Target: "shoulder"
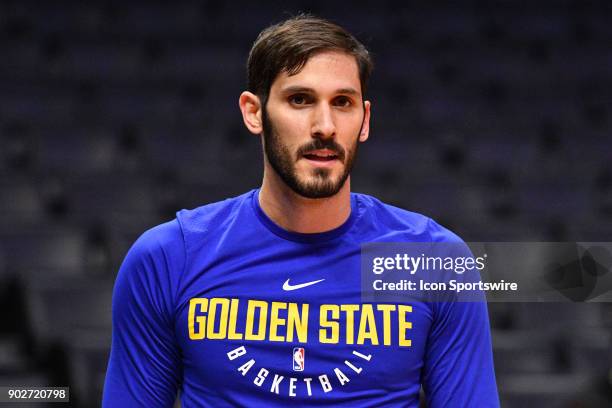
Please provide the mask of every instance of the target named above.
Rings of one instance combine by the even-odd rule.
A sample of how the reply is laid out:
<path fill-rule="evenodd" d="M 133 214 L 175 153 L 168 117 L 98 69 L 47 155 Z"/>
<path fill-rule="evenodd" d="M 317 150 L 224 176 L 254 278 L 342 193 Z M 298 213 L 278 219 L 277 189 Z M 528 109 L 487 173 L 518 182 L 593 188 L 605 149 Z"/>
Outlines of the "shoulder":
<path fill-rule="evenodd" d="M 253 190 L 239 196 L 208 204 L 192 209 L 185 209 L 181 210 L 176 213 L 177 219 L 183 233 L 186 237 L 193 234 L 204 233 L 208 233 L 213 230 L 222 229 L 235 218 L 242 207 L 249 204 Z"/>
<path fill-rule="evenodd" d="M 380 229 L 405 234 L 407 239 L 411 239 L 433 242 L 464 242 L 458 235 L 427 216 L 419 213 L 410 211 L 385 203 L 378 199 L 372 196 L 364 194 L 354 193 L 363 212 L 373 227 Z"/>
<path fill-rule="evenodd" d="M 113 300 L 113 306 L 114 314 L 133 304 L 137 304 L 144 309 L 155 310 L 159 315 L 168 316 L 172 307 L 177 285 L 185 265 L 185 247 L 182 233 L 178 221 L 174 219 L 149 229 L 142 234 L 134 243 L 129 250 L 122 263 L 115 281 Z M 146 300 L 147 304 L 141 304 Z"/>
<path fill-rule="evenodd" d="M 136 257 L 150 261 L 160 261 L 168 263 L 168 261 L 174 265 L 183 264 L 187 255 L 189 243 L 201 238 L 203 233 L 207 235 L 216 230 L 221 230 L 234 219 L 234 215 L 250 196 L 250 192 L 240 196 L 205 205 L 192 209 L 184 209 L 177 212 L 175 219 L 158 225 L 147 230 L 134 243 L 128 254 L 132 259 Z"/>
<path fill-rule="evenodd" d="M 172 220 L 155 226 L 145 231 L 135 242 L 130 251 L 138 253 L 140 255 L 160 255 L 163 253 L 167 254 L 170 250 L 180 250 L 184 245 L 184 237 L 179 223 L 177 219 Z"/>

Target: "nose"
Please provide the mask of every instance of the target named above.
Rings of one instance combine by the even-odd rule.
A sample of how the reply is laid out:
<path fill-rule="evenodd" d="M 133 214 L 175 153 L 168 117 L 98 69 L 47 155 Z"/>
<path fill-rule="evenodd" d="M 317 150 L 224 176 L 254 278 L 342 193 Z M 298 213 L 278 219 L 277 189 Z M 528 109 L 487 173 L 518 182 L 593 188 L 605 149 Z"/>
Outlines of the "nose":
<path fill-rule="evenodd" d="M 335 137 L 335 132 L 336 132 L 334 119 L 331 108 L 328 104 L 324 103 L 319 103 L 314 112 L 313 124 L 312 131 L 312 136 L 317 138 L 326 139 Z"/>

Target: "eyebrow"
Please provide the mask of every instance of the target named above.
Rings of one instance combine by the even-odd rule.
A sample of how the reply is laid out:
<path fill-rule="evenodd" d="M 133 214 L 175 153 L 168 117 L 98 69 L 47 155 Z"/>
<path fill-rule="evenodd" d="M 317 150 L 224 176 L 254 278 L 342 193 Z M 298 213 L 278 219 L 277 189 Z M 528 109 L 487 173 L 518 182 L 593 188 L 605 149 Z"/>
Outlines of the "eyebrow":
<path fill-rule="evenodd" d="M 300 86 L 290 86 L 280 91 L 285 94 L 290 93 L 297 93 L 301 92 L 306 93 L 316 93 L 316 91 L 312 88 Z M 342 88 L 335 91 L 335 93 L 340 94 L 357 95 L 361 95 L 356 89 L 352 88 Z"/>

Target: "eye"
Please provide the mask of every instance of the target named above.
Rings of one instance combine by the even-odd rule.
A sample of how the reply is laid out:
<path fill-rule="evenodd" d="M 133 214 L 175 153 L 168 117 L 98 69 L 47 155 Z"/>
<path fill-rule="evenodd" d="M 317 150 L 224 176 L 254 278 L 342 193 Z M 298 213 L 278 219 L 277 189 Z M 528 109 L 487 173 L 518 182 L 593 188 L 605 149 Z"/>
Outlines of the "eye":
<path fill-rule="evenodd" d="M 304 105 L 310 102 L 310 98 L 305 94 L 294 94 L 296 95 L 292 95 L 288 98 L 290 103 L 294 105 Z"/>
<path fill-rule="evenodd" d="M 345 96 L 340 96 L 335 99 L 335 105 L 337 106 L 344 107 L 348 107 L 352 105 L 352 103 L 351 99 Z"/>

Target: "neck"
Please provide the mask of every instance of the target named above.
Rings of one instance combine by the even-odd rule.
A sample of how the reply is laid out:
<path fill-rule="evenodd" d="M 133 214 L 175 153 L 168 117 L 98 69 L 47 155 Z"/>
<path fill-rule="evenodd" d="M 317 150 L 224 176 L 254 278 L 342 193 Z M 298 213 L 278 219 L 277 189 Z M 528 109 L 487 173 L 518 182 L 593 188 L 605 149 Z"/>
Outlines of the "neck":
<path fill-rule="evenodd" d="M 301 233 L 318 233 L 328 231 L 341 226 L 349 217 L 351 212 L 350 191 L 350 176 L 338 193 L 331 197 L 318 199 L 306 198 L 297 194 L 287 186 L 273 170 L 265 168 L 264 173 L 264 178 L 259 195 L 259 205 L 266 215 L 279 226 L 289 231 Z"/>

